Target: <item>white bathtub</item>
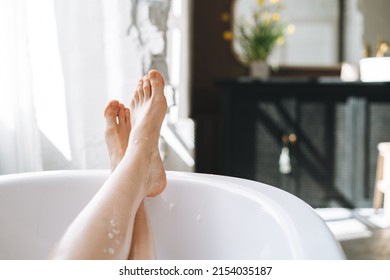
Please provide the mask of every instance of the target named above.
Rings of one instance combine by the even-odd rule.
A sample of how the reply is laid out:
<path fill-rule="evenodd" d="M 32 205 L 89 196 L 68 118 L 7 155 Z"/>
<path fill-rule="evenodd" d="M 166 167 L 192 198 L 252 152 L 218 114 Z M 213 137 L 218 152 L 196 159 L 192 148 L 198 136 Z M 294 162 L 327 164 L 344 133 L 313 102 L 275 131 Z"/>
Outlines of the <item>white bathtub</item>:
<path fill-rule="evenodd" d="M 267 185 L 251 181 L 228 177 L 187 173 L 168 172 L 168 187 L 159 197 L 147 199 L 147 203 L 155 238 L 158 259 L 343 259 L 344 255 L 338 243 L 320 217 L 306 204 L 299 199 L 285 192 Z M 97 191 L 109 175 L 109 171 L 54 171 L 0 176 L 0 259 L 45 259 L 53 245 L 61 236 L 67 226 Z"/>

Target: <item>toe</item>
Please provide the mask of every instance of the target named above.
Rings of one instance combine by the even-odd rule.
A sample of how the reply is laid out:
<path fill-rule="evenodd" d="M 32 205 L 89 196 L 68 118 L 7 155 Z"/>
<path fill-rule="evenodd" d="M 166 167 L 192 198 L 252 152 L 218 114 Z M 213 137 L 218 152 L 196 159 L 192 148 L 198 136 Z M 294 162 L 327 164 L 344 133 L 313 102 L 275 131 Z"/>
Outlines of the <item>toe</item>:
<path fill-rule="evenodd" d="M 123 104 L 120 104 L 119 107 L 118 119 L 119 125 L 121 125 L 125 124 L 125 108 Z"/>
<path fill-rule="evenodd" d="M 143 79 L 143 87 L 144 97 L 145 99 L 149 99 L 151 96 L 151 87 L 149 79 L 148 75 L 147 77 L 146 75 Z"/>
<path fill-rule="evenodd" d="M 159 73 L 157 70 L 152 69 L 152 70 L 149 71 L 148 74 L 151 79 L 152 79 L 156 78 Z"/>
<path fill-rule="evenodd" d="M 163 89 L 164 85 L 164 80 L 161 74 L 156 70 L 152 70 L 147 74 L 149 75 L 151 87 L 157 89 Z M 154 92 L 155 91 L 151 92 L 154 93 Z"/>
<path fill-rule="evenodd" d="M 129 108 L 125 108 L 125 122 L 127 127 L 130 127 L 131 123 L 130 110 Z"/>
<path fill-rule="evenodd" d="M 142 102 L 144 99 L 143 81 L 144 80 L 140 80 L 138 85 L 137 90 L 139 98 L 139 102 Z"/>
<path fill-rule="evenodd" d="M 108 126 L 112 126 L 117 124 L 116 119 L 118 114 L 119 106 L 119 101 L 115 100 L 113 100 L 109 102 L 109 103 L 106 107 L 104 112 L 104 116 L 106 120 L 106 125 Z"/>
<path fill-rule="evenodd" d="M 137 87 L 137 89 L 134 93 L 133 98 L 131 104 L 131 105 L 133 108 L 137 107 L 138 103 L 139 105 L 140 99 L 138 89 Z"/>
<path fill-rule="evenodd" d="M 130 110 L 134 110 L 136 106 L 135 99 L 135 97 L 137 93 L 135 91 L 134 96 L 132 100 L 131 99 Z"/>

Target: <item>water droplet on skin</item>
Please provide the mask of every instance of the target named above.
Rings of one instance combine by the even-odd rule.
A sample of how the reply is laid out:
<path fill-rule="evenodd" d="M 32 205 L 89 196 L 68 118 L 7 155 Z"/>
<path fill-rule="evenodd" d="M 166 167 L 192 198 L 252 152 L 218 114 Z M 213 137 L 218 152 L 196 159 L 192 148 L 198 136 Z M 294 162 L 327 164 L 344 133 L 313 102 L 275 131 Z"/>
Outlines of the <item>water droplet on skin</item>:
<path fill-rule="evenodd" d="M 172 210 L 174 208 L 175 204 L 174 203 L 170 203 L 169 206 L 169 210 Z"/>
<path fill-rule="evenodd" d="M 116 235 L 118 235 L 120 232 L 120 230 L 118 229 L 113 229 L 112 232 Z"/>
<path fill-rule="evenodd" d="M 117 225 L 117 222 L 115 220 L 111 220 L 110 223 L 111 226 L 113 227 Z"/>
<path fill-rule="evenodd" d="M 114 236 L 115 235 L 111 232 L 108 233 L 108 238 L 112 239 Z"/>
<path fill-rule="evenodd" d="M 199 222 L 201 219 L 201 215 L 197 215 L 196 220 Z"/>
<path fill-rule="evenodd" d="M 120 241 L 117 239 L 116 238 L 115 243 L 118 245 L 120 245 Z"/>
<path fill-rule="evenodd" d="M 112 248 L 108 248 L 108 250 L 107 250 L 109 254 L 113 255 L 115 252 L 116 251 Z"/>

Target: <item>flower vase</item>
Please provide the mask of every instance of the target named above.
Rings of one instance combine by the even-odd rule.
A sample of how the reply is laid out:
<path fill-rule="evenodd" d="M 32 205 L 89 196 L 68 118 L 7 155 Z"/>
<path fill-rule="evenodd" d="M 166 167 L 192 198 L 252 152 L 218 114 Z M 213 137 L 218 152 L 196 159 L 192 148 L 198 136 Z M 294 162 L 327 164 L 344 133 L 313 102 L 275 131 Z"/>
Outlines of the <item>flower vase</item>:
<path fill-rule="evenodd" d="M 253 61 L 249 63 L 250 76 L 253 78 L 264 80 L 267 80 L 270 76 L 270 68 L 267 62 L 258 60 L 257 61 Z"/>

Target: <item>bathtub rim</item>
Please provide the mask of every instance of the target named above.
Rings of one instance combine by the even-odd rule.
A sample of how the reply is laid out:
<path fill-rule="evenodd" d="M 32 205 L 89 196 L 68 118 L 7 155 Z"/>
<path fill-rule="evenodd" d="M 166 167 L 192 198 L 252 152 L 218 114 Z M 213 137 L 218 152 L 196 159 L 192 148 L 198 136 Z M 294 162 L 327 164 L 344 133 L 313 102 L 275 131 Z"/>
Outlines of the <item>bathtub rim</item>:
<path fill-rule="evenodd" d="M 328 242 L 331 246 L 324 255 L 323 259 L 345 259 L 345 255 L 340 245 L 336 240 L 326 224 L 323 220 L 307 203 L 295 196 L 287 192 L 272 186 L 262 183 L 250 180 L 239 178 L 220 175 L 171 171 L 167 171 L 167 175 L 168 183 L 170 180 L 185 181 L 190 180 L 199 182 L 208 185 L 229 190 L 241 195 L 247 196 L 251 199 L 265 201 L 275 209 L 278 215 L 285 221 L 290 222 L 286 225 L 286 230 L 290 230 L 291 235 L 289 241 L 291 245 L 298 242 L 301 249 L 295 252 L 294 259 L 319 259 L 317 249 L 322 240 L 317 237 L 319 235 L 328 240 L 334 240 L 334 242 Z M 59 170 L 19 173 L 3 175 L 0 176 L 0 192 L 3 183 L 7 184 L 8 181 L 21 180 L 21 179 L 38 180 L 43 177 L 47 178 L 70 177 L 76 178 L 83 177 L 98 176 L 105 181 L 110 174 L 110 170 L 106 169 L 96 169 L 92 170 Z M 315 229 L 310 233 L 302 231 L 309 218 L 310 222 L 315 224 Z M 288 202 L 286 205 L 281 206 L 277 199 L 281 199 Z M 302 215 L 306 215 L 306 219 L 302 219 Z M 302 235 L 306 236 L 302 243 Z M 240 186 L 239 190 L 234 189 Z M 287 211 L 293 209 L 295 211 Z"/>
<path fill-rule="evenodd" d="M 294 259 L 300 260 L 309 259 L 319 259 L 317 249 L 320 249 L 316 245 L 320 245 L 323 239 L 330 240 L 334 240 L 334 242 L 328 242 L 332 247 L 328 248 L 328 252 L 324 254 L 324 260 L 345 260 L 346 257 L 340 244 L 336 239 L 325 222 L 320 216 L 312 207 L 301 199 L 285 191 L 270 185 L 255 181 L 241 178 L 219 175 L 199 173 L 175 172 L 167 172 L 167 174 L 175 174 L 176 176 L 189 178 L 194 177 L 198 180 L 202 179 L 207 182 L 211 179 L 219 185 L 223 182 L 228 184 L 232 187 L 245 183 L 241 188 L 252 195 L 263 201 L 265 200 L 275 208 L 282 217 L 284 221 L 290 222 L 285 229 L 294 229 L 290 238 L 291 247 L 294 242 L 299 242 L 301 250 L 295 253 Z M 315 228 L 309 233 L 301 231 L 306 227 L 307 222 L 315 223 Z M 288 200 L 288 209 L 281 206 L 279 202 L 274 199 L 276 198 Z M 302 219 L 302 214 L 306 215 L 306 219 Z M 302 240 L 301 235 L 305 235 L 304 242 Z M 287 211 L 293 209 L 299 211 Z"/>

